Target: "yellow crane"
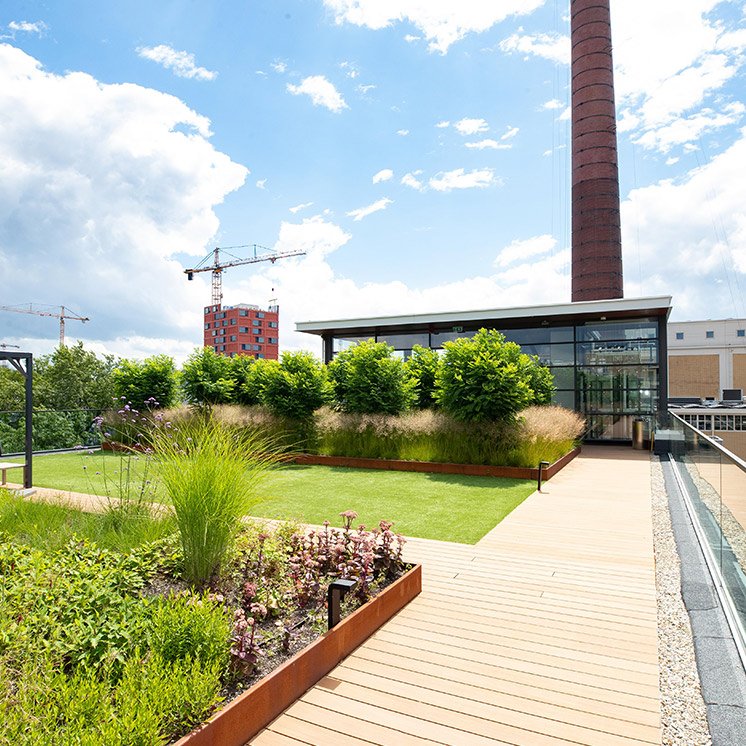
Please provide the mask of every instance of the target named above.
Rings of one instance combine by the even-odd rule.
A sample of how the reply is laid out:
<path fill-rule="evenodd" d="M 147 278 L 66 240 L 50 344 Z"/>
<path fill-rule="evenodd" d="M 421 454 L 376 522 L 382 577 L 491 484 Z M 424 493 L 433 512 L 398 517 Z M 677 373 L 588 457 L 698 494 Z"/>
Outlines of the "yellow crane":
<path fill-rule="evenodd" d="M 90 320 L 88 317 L 84 317 L 76 314 L 64 306 L 60 306 L 60 311 L 51 311 L 39 310 L 31 303 L 18 306 L 0 306 L 0 311 L 6 311 L 41 316 L 58 318 L 60 327 L 59 336 L 60 347 L 65 346 L 65 320 L 68 319 L 80 321 L 84 323 Z M 55 308 L 52 306 L 44 306 L 48 308 Z"/>
<path fill-rule="evenodd" d="M 222 305 L 222 273 L 227 268 L 268 261 L 273 263 L 279 259 L 295 256 L 306 255 L 305 251 L 300 250 L 279 252 L 257 244 L 245 245 L 223 247 L 217 247 L 205 256 L 196 267 L 184 270 L 188 280 L 193 280 L 194 274 L 202 272 L 212 272 L 212 298 L 211 305 Z M 246 249 L 253 248 L 253 256 L 246 258 L 237 257 L 229 253 L 227 250 Z M 232 257 L 229 261 L 221 261 L 220 252 L 222 251 Z M 207 263 L 212 257 L 212 263 Z"/>

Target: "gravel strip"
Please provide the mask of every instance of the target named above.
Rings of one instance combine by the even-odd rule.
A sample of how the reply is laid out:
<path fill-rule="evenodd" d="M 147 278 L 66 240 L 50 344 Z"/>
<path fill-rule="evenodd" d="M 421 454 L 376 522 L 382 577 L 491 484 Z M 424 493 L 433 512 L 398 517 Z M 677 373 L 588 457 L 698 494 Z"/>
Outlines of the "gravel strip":
<path fill-rule="evenodd" d="M 673 534 L 663 474 L 659 459 L 655 456 L 651 462 L 651 481 L 654 547 L 656 571 L 659 663 L 660 671 L 662 742 L 665 746 L 703 746 L 711 744 L 706 709 L 702 696 L 696 662 L 690 620 L 681 595 L 680 563 Z"/>

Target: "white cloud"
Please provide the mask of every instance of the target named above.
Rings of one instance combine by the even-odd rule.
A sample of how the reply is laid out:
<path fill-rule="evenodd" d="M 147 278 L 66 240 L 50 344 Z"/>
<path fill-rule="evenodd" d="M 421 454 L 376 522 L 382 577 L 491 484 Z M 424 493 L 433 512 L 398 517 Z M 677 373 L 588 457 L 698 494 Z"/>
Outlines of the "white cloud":
<path fill-rule="evenodd" d="M 519 127 L 511 127 L 509 126 L 506 132 L 501 136 L 501 140 L 503 141 L 511 139 L 517 135 L 519 131 Z"/>
<path fill-rule="evenodd" d="M 560 101 L 556 99 L 552 99 L 544 103 L 541 108 L 545 110 L 553 110 L 563 108 L 564 104 Z"/>
<path fill-rule="evenodd" d="M 287 70 L 287 64 L 283 61 L 278 61 L 270 64 L 271 68 L 277 73 L 280 74 L 284 74 Z"/>
<path fill-rule="evenodd" d="M 622 218 L 626 295 L 674 294 L 674 315 L 680 319 L 712 318 L 714 301 L 719 313 L 739 317 L 746 315 L 744 304 L 746 288 L 746 204 L 743 198 L 743 175 L 746 171 L 746 128 L 735 143 L 705 165 L 692 171 L 684 181 L 663 180 L 653 185 L 633 190 L 622 204 Z"/>
<path fill-rule="evenodd" d="M 315 75 L 304 78 L 299 85 L 287 84 L 287 90 L 294 95 L 308 95 L 315 106 L 323 106 L 335 113 L 339 113 L 348 107 L 342 96 L 331 82 L 321 75 Z"/>
<path fill-rule="evenodd" d="M 417 171 L 408 173 L 404 175 L 400 181 L 401 184 L 409 187 L 414 189 L 418 191 L 423 191 L 424 187 L 423 183 L 416 177 L 423 173 L 419 170 Z"/>
<path fill-rule="evenodd" d="M 383 169 L 376 173 L 372 178 L 372 183 L 376 184 L 390 180 L 394 174 L 393 169 Z"/>
<path fill-rule="evenodd" d="M 450 0 L 324 0 L 324 4 L 334 12 L 338 23 L 345 22 L 374 29 L 382 29 L 395 23 L 408 21 L 416 27 L 428 41 L 430 50 L 445 53 L 450 46 L 468 34 L 484 32 L 496 24 L 513 15 L 529 14 L 543 5 L 544 0 L 502 0 L 498 2 L 486 2 L 482 0 L 461 0 L 457 2 Z"/>
<path fill-rule="evenodd" d="M 464 136 L 473 135 L 489 131 L 489 124 L 482 118 L 464 118 L 453 124 L 458 133 Z"/>
<path fill-rule="evenodd" d="M 266 190 L 267 178 L 265 178 L 256 181 L 256 187 L 262 190 Z"/>
<path fill-rule="evenodd" d="M 437 128 L 439 128 L 444 129 L 449 127 L 450 125 L 450 121 L 445 120 L 437 122 L 435 126 Z"/>
<path fill-rule="evenodd" d="M 293 214 L 295 214 L 310 207 L 315 203 L 312 202 L 308 202 L 306 203 L 302 203 L 295 206 L 289 208 L 289 211 Z"/>
<path fill-rule="evenodd" d="M 447 192 L 457 189 L 484 188 L 494 185 L 499 184 L 499 180 L 495 176 L 493 170 L 489 168 L 477 169 L 467 172 L 462 167 L 448 172 L 441 172 L 429 180 L 429 186 L 436 191 Z"/>
<path fill-rule="evenodd" d="M 422 38 L 419 36 L 414 35 L 410 34 L 408 34 L 404 36 L 404 40 L 409 43 L 411 43 L 419 40 Z"/>
<path fill-rule="evenodd" d="M 341 69 L 345 71 L 346 76 L 351 79 L 355 79 L 359 76 L 359 72 L 354 64 L 348 61 L 344 61 L 339 65 Z"/>
<path fill-rule="evenodd" d="M 49 27 L 42 21 L 31 22 L 25 21 L 9 21 L 7 28 L 14 32 L 18 31 L 26 33 L 33 33 L 41 36 Z"/>
<path fill-rule="evenodd" d="M 346 213 L 347 216 L 352 217 L 355 221 L 359 221 L 376 212 L 386 209 L 389 205 L 393 203 L 393 200 L 387 198 L 383 198 L 369 205 Z"/>
<path fill-rule="evenodd" d="M 399 129 L 401 130 L 397 130 L 396 134 L 403 137 L 408 136 L 411 132 L 407 129 Z"/>
<path fill-rule="evenodd" d="M 211 81 L 217 77 L 217 73 L 196 65 L 194 55 L 185 51 L 178 51 L 167 45 L 160 45 L 153 47 L 138 47 L 137 52 L 140 57 L 156 62 L 165 68 L 173 71 L 175 75 L 189 79 L 206 80 Z"/>
<path fill-rule="evenodd" d="M 489 149 L 501 150 L 506 149 L 511 149 L 512 145 L 508 143 L 501 143 L 493 139 L 484 139 L 480 141 L 468 142 L 465 143 L 465 147 L 472 149 L 476 149 L 480 150 Z"/>
<path fill-rule="evenodd" d="M 364 96 L 372 90 L 374 90 L 377 86 L 373 84 L 359 84 L 356 89 L 360 94 Z"/>
<path fill-rule="evenodd" d="M 502 268 L 510 265 L 521 259 L 525 260 L 529 258 L 548 253 L 554 250 L 557 244 L 556 238 L 548 234 L 545 234 L 523 240 L 515 240 L 509 245 L 500 251 L 494 262 L 494 266 Z"/>
<path fill-rule="evenodd" d="M 133 84 L 105 84 L 82 72 L 59 75 L 45 72 L 34 58 L 11 46 L 0 43 L 0 111 L 6 113 L 0 131 L 0 216 L 0 265 L 4 303 L 44 302 L 69 305 L 92 318 L 84 328 L 86 337 L 105 346 L 120 338 L 150 337 L 182 341 L 193 346 L 201 343 L 201 309 L 209 298 L 209 282 L 200 275 L 188 283 L 176 253 L 201 258 L 220 225 L 213 208 L 244 183 L 248 170 L 215 149 L 209 141 L 211 123 L 173 96 Z M 25 337 L 39 336 L 35 317 L 9 313 L 3 321 L 4 336 Z"/>
<path fill-rule="evenodd" d="M 569 64 L 570 58 L 570 40 L 567 36 L 556 34 L 525 34 L 520 29 L 518 33 L 513 34 L 500 42 L 499 47 L 503 52 L 522 54 L 526 56 L 537 56 L 558 63 Z"/>

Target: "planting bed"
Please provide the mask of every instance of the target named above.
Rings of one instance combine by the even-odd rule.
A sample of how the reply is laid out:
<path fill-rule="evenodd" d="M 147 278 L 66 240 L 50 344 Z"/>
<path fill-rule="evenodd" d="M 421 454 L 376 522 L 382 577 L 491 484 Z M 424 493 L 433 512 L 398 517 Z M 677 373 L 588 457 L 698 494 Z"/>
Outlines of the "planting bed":
<path fill-rule="evenodd" d="M 9 743 L 169 743 L 203 721 L 222 703 L 233 700 L 225 709 L 229 722 L 252 696 L 244 690 L 265 692 L 265 713 L 282 706 L 278 691 L 295 692 L 272 675 L 265 684 L 260 678 L 279 665 L 297 685 L 320 677 L 419 590 L 418 573 L 397 581 L 406 568 L 401 559 L 402 541 L 384 521 L 374 533 L 353 529 L 354 512 L 344 513 L 344 528 L 302 532 L 285 525 L 272 532 L 260 525 L 243 529 L 219 573 L 198 590 L 182 581 L 180 549 L 173 537 L 126 551 L 100 550 L 91 540 L 99 529 L 89 521 L 90 538 L 76 537 L 62 546 L 40 550 L 4 535 L 0 547 L 0 721 Z M 342 613 L 350 619 L 326 634 L 325 596 L 329 581 L 340 576 L 358 579 L 357 588 L 349 594 Z M 41 507 L 1 493 L 0 511 L 20 513 Z M 321 634 L 307 653 L 292 658 L 294 652 Z M 225 726 L 212 725 L 199 731 L 203 739 Z M 217 740 L 198 740 L 193 743 L 230 743 L 222 736 Z M 46 547 L 41 534 L 28 539 Z M 264 727 L 253 714 L 251 727 Z M 48 505 L 35 518 L 49 513 Z"/>

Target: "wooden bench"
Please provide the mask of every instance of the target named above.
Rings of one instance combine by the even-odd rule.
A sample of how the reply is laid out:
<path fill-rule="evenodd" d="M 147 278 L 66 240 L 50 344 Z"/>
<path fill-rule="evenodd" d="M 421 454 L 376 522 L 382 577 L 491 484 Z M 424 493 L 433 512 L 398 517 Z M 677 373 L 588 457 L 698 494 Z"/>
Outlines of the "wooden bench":
<path fill-rule="evenodd" d="M 25 468 L 25 464 L 8 462 L 0 462 L 0 467 L 1 479 L 0 486 L 5 486 L 7 483 L 7 478 L 6 473 L 8 469 L 19 468 Z"/>

